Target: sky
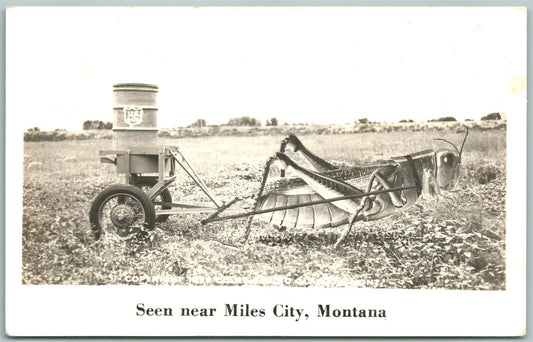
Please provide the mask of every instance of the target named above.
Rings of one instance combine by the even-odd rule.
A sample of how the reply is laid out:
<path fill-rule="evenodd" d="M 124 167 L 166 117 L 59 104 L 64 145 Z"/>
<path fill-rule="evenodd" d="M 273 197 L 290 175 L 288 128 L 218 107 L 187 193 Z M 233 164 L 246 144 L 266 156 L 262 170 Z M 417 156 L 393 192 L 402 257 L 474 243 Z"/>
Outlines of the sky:
<path fill-rule="evenodd" d="M 24 129 L 37 126 L 44 130 L 60 128 L 79 130 L 85 120 L 113 121 L 113 84 L 127 82 L 158 84 L 159 127 L 187 126 L 201 117 L 211 124 L 226 123 L 231 117 L 250 116 L 263 120 L 276 117 L 280 123 L 350 123 L 365 117 L 372 121 L 427 120 L 444 116 L 477 120 L 490 112 L 504 112 L 508 115 L 526 113 L 526 11 L 516 8 L 349 8 L 345 7 L 313 8 L 285 8 L 174 7 L 170 8 L 124 7 L 17 7 L 8 9 L 6 31 L 6 115 Z"/>

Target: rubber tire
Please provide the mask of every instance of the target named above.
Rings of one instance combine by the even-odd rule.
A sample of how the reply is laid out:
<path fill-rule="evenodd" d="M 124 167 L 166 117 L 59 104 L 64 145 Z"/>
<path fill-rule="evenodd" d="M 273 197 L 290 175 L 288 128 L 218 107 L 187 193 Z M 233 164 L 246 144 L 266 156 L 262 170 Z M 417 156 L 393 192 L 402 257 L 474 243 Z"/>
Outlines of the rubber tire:
<path fill-rule="evenodd" d="M 155 208 L 149 197 L 140 189 L 131 185 L 112 185 L 101 192 L 93 201 L 90 210 L 90 224 L 96 241 L 100 238 L 102 231 L 99 220 L 99 209 L 110 196 L 120 193 L 125 193 L 137 199 L 143 207 L 145 219 L 144 227 L 148 229 L 153 229 L 155 222 Z"/>
<path fill-rule="evenodd" d="M 156 184 L 158 180 L 154 178 L 147 178 L 143 179 L 137 178 L 133 178 L 133 185 L 138 187 L 147 186 L 152 187 Z M 172 203 L 172 197 L 170 192 L 168 189 L 164 189 L 160 194 L 162 201 Z M 162 223 L 167 221 L 170 215 L 158 215 L 155 222 Z M 172 206 L 162 205 L 161 208 L 164 209 L 172 209 Z"/>

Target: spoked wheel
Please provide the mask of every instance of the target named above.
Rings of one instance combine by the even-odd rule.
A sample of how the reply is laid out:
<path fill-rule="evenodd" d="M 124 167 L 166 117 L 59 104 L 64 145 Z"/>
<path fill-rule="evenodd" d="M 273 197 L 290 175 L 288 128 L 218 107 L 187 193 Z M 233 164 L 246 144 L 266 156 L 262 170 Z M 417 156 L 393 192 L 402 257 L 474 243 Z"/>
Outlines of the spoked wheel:
<path fill-rule="evenodd" d="M 131 185 L 114 185 L 107 188 L 96 197 L 93 202 L 90 211 L 90 221 L 95 239 L 99 239 L 102 233 L 113 233 L 117 234 L 122 238 L 127 238 L 144 229 L 152 229 L 155 222 L 155 212 L 154 207 L 148 196 L 140 189 Z"/>
<path fill-rule="evenodd" d="M 157 197 L 153 200 L 155 209 L 172 209 L 172 197 L 170 191 L 167 189 L 163 189 Z M 157 178 L 145 178 L 133 177 L 132 182 L 134 186 L 138 187 L 146 193 L 157 183 Z M 170 215 L 158 215 L 156 218 L 156 222 L 166 222 Z M 157 202 L 162 203 L 170 203 L 168 204 L 156 204 Z"/>

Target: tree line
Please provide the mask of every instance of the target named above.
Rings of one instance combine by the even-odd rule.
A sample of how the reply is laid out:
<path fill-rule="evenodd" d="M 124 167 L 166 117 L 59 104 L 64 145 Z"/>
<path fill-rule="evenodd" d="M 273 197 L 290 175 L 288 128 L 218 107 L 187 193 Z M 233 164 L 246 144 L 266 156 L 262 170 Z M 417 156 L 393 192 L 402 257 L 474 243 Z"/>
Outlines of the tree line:
<path fill-rule="evenodd" d="M 240 117 L 230 118 L 226 124 L 222 124 L 221 126 L 244 126 L 257 127 L 262 126 L 261 120 L 248 116 L 244 116 Z M 198 119 L 187 127 L 194 127 L 196 128 L 207 127 L 207 123 L 205 119 Z M 278 126 L 278 119 L 274 117 L 266 120 L 265 125 L 268 126 Z"/>
<path fill-rule="evenodd" d="M 226 123 L 219 126 L 239 126 L 258 127 L 262 126 L 261 120 L 249 116 L 233 117 Z M 87 120 L 83 122 L 83 130 L 109 130 L 113 128 L 113 122 L 105 122 L 101 120 Z M 198 119 L 186 127 L 193 128 L 198 128 L 207 127 L 209 123 L 204 119 Z M 481 121 L 490 120 L 501 120 L 502 118 L 501 113 L 495 112 L 482 117 Z M 443 122 L 458 121 L 453 117 L 440 117 L 442 118 L 428 120 L 428 122 Z M 265 126 L 278 126 L 279 122 L 277 118 L 266 119 Z M 353 122 L 358 125 L 374 123 L 366 118 L 361 118 Z M 27 132 L 38 132 L 40 131 L 39 127 L 30 127 Z M 403 123 L 410 123 L 415 122 L 411 119 L 405 119 L 398 122 Z M 302 123 L 298 125 L 307 125 L 307 123 Z M 471 119 L 467 119 L 464 121 L 472 121 Z M 284 125 L 288 125 L 286 122 Z"/>

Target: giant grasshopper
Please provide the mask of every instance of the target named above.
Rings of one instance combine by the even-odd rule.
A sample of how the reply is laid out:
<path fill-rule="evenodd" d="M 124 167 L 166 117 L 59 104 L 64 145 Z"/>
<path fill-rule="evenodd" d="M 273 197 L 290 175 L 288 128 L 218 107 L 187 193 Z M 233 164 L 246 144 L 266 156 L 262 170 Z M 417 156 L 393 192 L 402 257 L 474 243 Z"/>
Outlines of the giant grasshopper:
<path fill-rule="evenodd" d="M 206 223 L 226 219 L 251 216 L 244 238 L 247 242 L 254 216 L 282 230 L 289 228 L 315 228 L 334 227 L 347 224 L 347 228 L 335 244 L 336 248 L 350 232 L 355 222 L 362 220 L 377 220 L 396 213 L 415 204 L 421 195 L 437 196 L 442 191 L 452 191 L 456 186 L 460 175 L 462 151 L 468 135 L 467 130 L 460 149 L 454 144 L 444 139 L 437 139 L 453 145 L 453 149 L 427 150 L 386 160 L 362 164 L 351 167 L 337 167 L 309 151 L 295 135 L 290 134 L 282 141 L 280 151 L 267 161 L 259 192 L 252 211 L 247 213 L 220 217 L 218 215 L 226 208 L 233 204 L 235 200 L 202 222 Z M 267 183 L 271 168 L 275 163 L 281 171 L 281 177 L 273 182 Z M 296 162 L 295 154 L 300 155 L 307 165 Z M 293 177 L 285 177 L 286 173 L 290 173 Z"/>

